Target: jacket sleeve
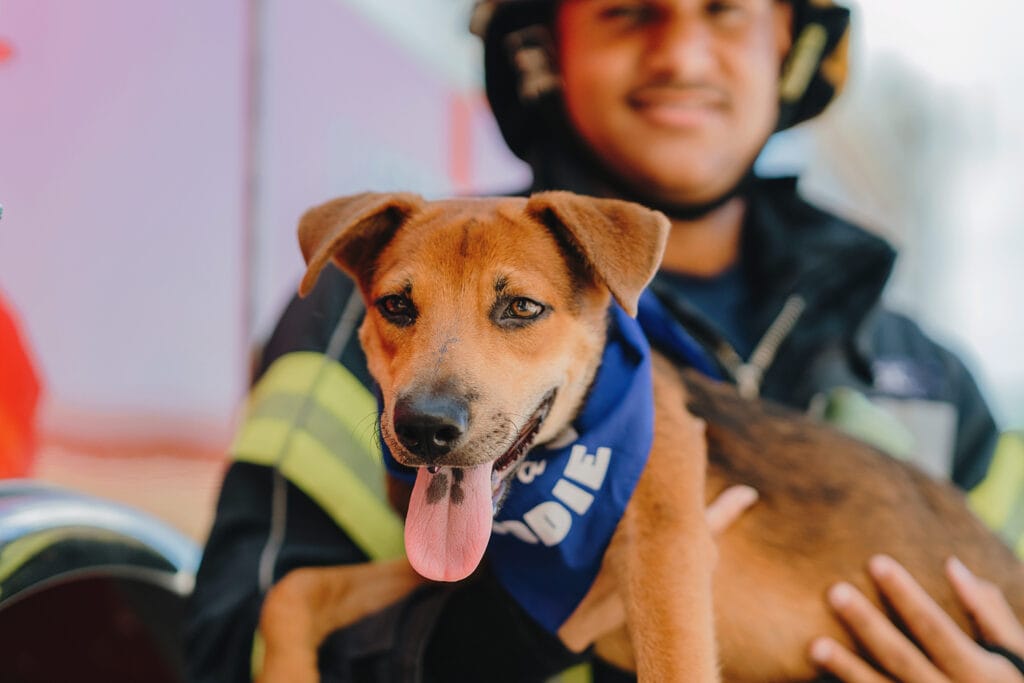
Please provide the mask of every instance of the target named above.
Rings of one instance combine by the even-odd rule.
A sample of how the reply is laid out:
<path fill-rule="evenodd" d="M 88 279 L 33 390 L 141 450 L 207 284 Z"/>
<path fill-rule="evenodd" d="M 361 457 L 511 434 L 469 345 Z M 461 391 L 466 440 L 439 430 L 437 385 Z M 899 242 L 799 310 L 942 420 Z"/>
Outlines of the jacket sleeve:
<path fill-rule="evenodd" d="M 254 640 L 263 597 L 259 577 L 261 557 L 274 555 L 273 577 L 278 578 L 295 566 L 351 563 L 366 560 L 364 553 L 343 534 L 330 517 L 299 490 L 270 467 L 244 462 L 231 462 L 222 483 L 213 524 L 209 534 L 186 614 L 186 664 L 191 682 L 230 683 L 249 681 Z M 295 351 L 323 352 L 345 298 L 352 293 L 351 284 L 329 268 L 322 283 L 308 299 L 293 298 L 261 353 L 254 375 L 255 384 L 276 359 Z M 285 502 L 280 546 L 275 552 L 273 535 L 275 486 Z"/>
<path fill-rule="evenodd" d="M 913 322 L 903 316 L 885 310 L 879 317 L 875 327 L 873 356 L 883 361 L 894 358 L 911 363 L 920 370 L 921 390 L 927 398 L 951 403 L 956 411 L 956 425 L 954 437 L 951 478 L 961 489 L 969 490 L 978 485 L 987 473 L 998 438 L 998 429 L 992 414 L 973 377 L 965 365 L 956 355 L 932 340 Z"/>
<path fill-rule="evenodd" d="M 188 611 L 186 643 L 190 681 L 232 682 L 249 680 L 253 641 L 263 597 L 259 567 L 271 556 L 273 580 L 300 566 L 343 564 L 365 561 L 368 555 L 317 501 L 272 467 L 246 462 L 234 462 L 227 471 Z M 527 616 L 484 568 L 476 578 L 451 588 L 434 586 L 415 594 L 377 618 L 331 635 L 321 648 L 320 658 L 324 680 L 403 680 L 411 666 L 425 680 L 542 680 L 580 660 Z M 356 295 L 350 282 L 334 269 L 328 269 L 309 299 L 293 299 L 264 350 L 256 372 L 259 379 L 277 359 L 297 351 L 324 352 L 348 297 Z M 342 364 L 361 381 L 369 382 L 359 344 L 353 341 L 342 351 Z M 272 500 L 279 496 L 276 520 Z"/>
<path fill-rule="evenodd" d="M 275 474 L 271 468 L 247 463 L 233 463 L 225 476 L 212 529 L 208 539 L 188 609 L 186 632 L 187 667 L 190 681 L 216 683 L 249 682 L 254 639 L 263 597 L 258 578 L 260 560 L 271 541 L 271 511 Z M 279 578 L 292 568 L 305 565 L 345 564 L 365 560 L 361 551 L 339 531 L 330 518 L 295 487 L 282 478 L 287 504 L 287 528 L 276 558 L 275 576 Z"/>
<path fill-rule="evenodd" d="M 955 356 L 947 352 L 947 359 L 950 374 L 959 386 L 956 399 L 958 414 L 956 442 L 954 460 L 953 480 L 965 490 L 971 490 L 983 480 L 988 472 L 999 436 L 997 425 L 974 379 L 961 361 Z"/>

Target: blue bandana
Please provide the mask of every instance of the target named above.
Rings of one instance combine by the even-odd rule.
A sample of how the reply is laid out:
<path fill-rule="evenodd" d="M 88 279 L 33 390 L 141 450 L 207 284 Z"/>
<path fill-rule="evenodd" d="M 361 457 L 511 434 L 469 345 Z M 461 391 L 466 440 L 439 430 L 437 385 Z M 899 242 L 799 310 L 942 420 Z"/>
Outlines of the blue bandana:
<path fill-rule="evenodd" d="M 492 571 L 521 606 L 548 631 L 555 633 L 582 600 L 598 574 L 604 554 L 646 464 L 653 438 L 654 407 L 649 339 L 672 357 L 712 376 L 717 375 L 712 359 L 676 322 L 652 293 L 643 293 L 636 321 L 613 303 L 610 309 L 607 341 L 601 363 L 585 404 L 572 425 L 576 433 L 569 444 L 554 448 L 533 448 L 514 476 L 509 494 L 495 519 L 487 553 Z M 390 474 L 412 483 L 416 471 L 396 462 L 384 445 L 384 459 Z"/>
<path fill-rule="evenodd" d="M 628 503 L 647 460 L 653 437 L 653 400 L 650 349 L 639 325 L 617 305 L 612 306 L 604 355 L 588 399 L 572 426 L 578 434 L 571 445 L 556 449 L 534 448 L 517 472 L 509 495 L 496 518 L 487 552 L 492 570 L 513 597 L 546 629 L 555 632 L 583 598 L 595 578 L 608 543 Z"/>

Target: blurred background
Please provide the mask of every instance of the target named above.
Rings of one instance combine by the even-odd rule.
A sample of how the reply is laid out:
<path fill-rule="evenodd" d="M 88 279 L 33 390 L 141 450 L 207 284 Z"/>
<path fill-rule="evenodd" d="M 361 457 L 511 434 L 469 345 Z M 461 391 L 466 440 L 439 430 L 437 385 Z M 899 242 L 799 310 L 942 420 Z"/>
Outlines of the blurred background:
<path fill-rule="evenodd" d="M 479 45 L 467 32 L 469 0 L 178 0 L 62 2 L 55 0 L 0 0 L 0 311 L 0 399 L 7 392 L 15 418 L 0 416 L 0 439 L 34 449 L 34 476 L 126 502 L 155 514 L 196 540 L 204 539 L 254 352 L 295 288 L 303 266 L 293 233 L 301 211 L 332 196 L 369 189 L 415 190 L 427 196 L 520 190 L 528 171 L 505 149 L 482 96 Z M 1004 0 L 978 0 L 967 6 L 912 0 L 862 0 L 855 3 L 852 80 L 847 91 L 823 118 L 774 139 L 760 162 L 764 174 L 800 173 L 806 195 L 894 241 L 902 252 L 889 301 L 918 318 L 932 335 L 961 354 L 977 376 L 1004 429 L 1024 426 L 1024 311 L 1019 302 L 1024 290 L 1024 95 L 1020 75 L 1024 46 L 1016 35 L 1024 8 Z M 34 411 L 35 435 L 18 431 Z M 30 363 L 35 376 L 14 371 Z"/>

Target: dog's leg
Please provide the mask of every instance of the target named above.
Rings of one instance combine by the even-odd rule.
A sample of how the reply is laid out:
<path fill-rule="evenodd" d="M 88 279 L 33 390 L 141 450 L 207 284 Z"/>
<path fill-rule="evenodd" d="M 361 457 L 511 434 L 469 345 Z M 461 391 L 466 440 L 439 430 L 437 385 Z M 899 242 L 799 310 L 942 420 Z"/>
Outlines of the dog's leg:
<path fill-rule="evenodd" d="M 289 573 L 270 590 L 261 611 L 260 630 L 265 646 L 263 667 L 259 683 L 314 683 L 319 680 L 317 664 L 317 649 L 327 635 L 386 607 L 408 594 L 424 582 L 404 557 L 393 561 L 329 567 L 295 569 Z"/>
<path fill-rule="evenodd" d="M 625 623 L 625 610 L 614 573 L 606 559 L 593 585 L 571 616 L 558 630 L 558 636 L 566 647 L 574 652 L 582 652 L 597 641 L 622 628 Z M 616 658 L 610 661 L 621 668 L 628 670 L 635 666 L 631 654 L 625 658 Z M 627 636 L 625 644 L 628 651 L 629 645 Z"/>
<path fill-rule="evenodd" d="M 621 582 L 629 632 L 635 654 L 638 676 L 641 681 L 717 682 L 718 671 L 712 600 L 712 574 L 717 554 L 705 516 L 704 493 L 706 458 L 703 423 L 684 409 L 685 393 L 676 370 L 663 358 L 655 364 L 656 428 L 651 454 L 616 536 L 612 560 Z"/>

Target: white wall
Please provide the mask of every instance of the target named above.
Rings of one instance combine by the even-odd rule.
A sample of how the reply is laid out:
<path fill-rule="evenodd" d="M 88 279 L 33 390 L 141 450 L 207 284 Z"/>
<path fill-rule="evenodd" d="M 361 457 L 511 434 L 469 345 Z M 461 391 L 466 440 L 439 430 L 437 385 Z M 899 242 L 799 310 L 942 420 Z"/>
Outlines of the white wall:
<path fill-rule="evenodd" d="M 791 136 L 805 170 L 803 188 L 812 197 L 866 223 L 894 241 L 902 250 L 889 296 L 893 305 L 914 315 L 939 340 L 955 350 L 969 363 L 1004 427 L 1024 428 L 1024 358 L 1020 341 L 1024 335 L 1024 201 L 1024 91 L 1020 88 L 1024 49 L 1017 30 L 1024 20 L 1024 6 L 1002 0 L 980 0 L 969 5 L 936 3 L 929 0 L 861 0 L 854 5 L 853 61 L 848 89 L 820 120 Z"/>

